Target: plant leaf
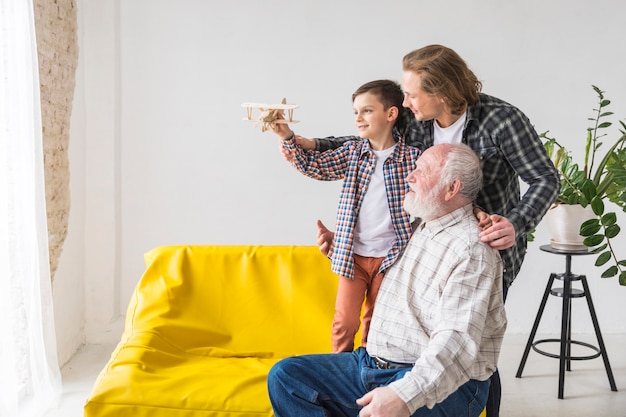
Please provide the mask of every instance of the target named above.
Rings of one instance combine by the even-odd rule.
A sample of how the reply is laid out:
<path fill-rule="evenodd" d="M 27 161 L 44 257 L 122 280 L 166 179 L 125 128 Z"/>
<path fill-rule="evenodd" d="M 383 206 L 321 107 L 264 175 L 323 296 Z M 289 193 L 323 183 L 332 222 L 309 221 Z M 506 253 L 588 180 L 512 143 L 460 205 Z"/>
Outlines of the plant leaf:
<path fill-rule="evenodd" d="M 618 274 L 618 269 L 616 266 L 612 266 L 602 273 L 601 278 L 607 278 L 612 277 Z"/>
<path fill-rule="evenodd" d="M 611 253 L 610 251 L 606 251 L 599 255 L 597 259 L 596 258 L 595 266 L 601 266 L 607 263 L 611 258 Z"/>
<path fill-rule="evenodd" d="M 591 201 L 591 206 L 594 213 L 595 214 L 599 216 L 603 215 L 604 211 L 604 204 L 602 200 L 599 196 L 595 196 Z"/>
<path fill-rule="evenodd" d="M 604 239 L 604 235 L 597 234 L 589 237 L 586 237 L 583 242 L 585 246 L 592 247 L 599 245 Z"/>
<path fill-rule="evenodd" d="M 596 188 L 594 183 L 590 180 L 589 179 L 585 179 L 582 184 L 581 189 L 581 190 L 587 201 L 592 201 L 592 200 L 597 194 Z"/>
<path fill-rule="evenodd" d="M 606 243 L 598 247 L 591 250 L 591 252 L 592 254 L 596 254 L 601 252 L 605 250 L 608 246 Z M 626 262 L 625 260 L 624 262 Z"/>
<path fill-rule="evenodd" d="M 567 204 L 574 205 L 574 204 L 578 204 L 578 195 L 574 193 L 573 193 L 567 197 Z"/>
<path fill-rule="evenodd" d="M 615 224 L 612 225 L 606 228 L 605 233 L 606 237 L 609 239 L 611 239 L 617 236 L 619 233 L 621 229 L 620 229 L 619 225 Z"/>
<path fill-rule="evenodd" d="M 597 233 L 601 229 L 601 225 L 597 219 L 591 219 L 587 221 L 586 221 L 582 224 L 580 228 L 579 233 L 581 236 L 586 237 L 591 236 Z"/>
<path fill-rule="evenodd" d="M 606 226 L 610 226 L 616 223 L 617 219 L 616 215 L 613 211 L 602 216 L 601 221 L 602 225 Z"/>

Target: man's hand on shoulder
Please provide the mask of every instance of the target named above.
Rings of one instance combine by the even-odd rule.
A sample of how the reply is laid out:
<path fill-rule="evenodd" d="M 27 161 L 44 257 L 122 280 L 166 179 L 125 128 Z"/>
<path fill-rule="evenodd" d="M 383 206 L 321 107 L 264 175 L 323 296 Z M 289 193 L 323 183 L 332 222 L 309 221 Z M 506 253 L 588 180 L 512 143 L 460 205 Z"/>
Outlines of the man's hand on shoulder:
<path fill-rule="evenodd" d="M 489 214 L 483 211 L 480 208 L 476 207 L 472 210 L 475 216 L 479 223 L 478 224 L 478 225 L 482 231 L 493 225 L 492 219 L 491 218 Z"/>
<path fill-rule="evenodd" d="M 495 214 L 489 216 L 492 224 L 482 230 L 479 236 L 482 242 L 488 243 L 493 248 L 499 250 L 507 249 L 515 244 L 516 232 L 512 223 L 505 217 Z"/>
<path fill-rule="evenodd" d="M 358 405 L 364 406 L 359 413 L 359 417 L 410 417 L 410 412 L 404 401 L 389 387 L 379 387 L 367 393 L 356 401 Z"/>

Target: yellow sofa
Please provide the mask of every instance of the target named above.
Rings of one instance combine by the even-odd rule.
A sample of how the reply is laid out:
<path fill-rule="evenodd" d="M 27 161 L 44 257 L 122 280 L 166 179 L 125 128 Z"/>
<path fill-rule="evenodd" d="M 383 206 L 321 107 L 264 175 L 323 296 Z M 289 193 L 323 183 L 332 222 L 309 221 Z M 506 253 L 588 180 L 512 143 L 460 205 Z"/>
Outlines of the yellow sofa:
<path fill-rule="evenodd" d="M 84 408 L 85 417 L 176 417 L 273 416 L 266 388 L 266 375 L 273 364 L 283 357 L 296 354 L 331 352 L 330 333 L 338 277 L 330 271 L 330 263 L 315 247 L 289 246 L 170 246 L 156 248 L 145 255 L 146 271 L 137 285 L 128 307 L 124 332 L 109 361 L 99 375 Z"/>
<path fill-rule="evenodd" d="M 109 361 L 99 375 L 84 408 L 84 417 L 254 417 L 273 416 L 266 388 L 266 376 L 272 365 L 283 357 L 298 354 L 331 352 L 330 333 L 338 278 L 330 270 L 330 262 L 312 246 L 169 246 L 156 248 L 145 255 L 146 271 L 136 287 L 128 306 L 124 332 Z"/>

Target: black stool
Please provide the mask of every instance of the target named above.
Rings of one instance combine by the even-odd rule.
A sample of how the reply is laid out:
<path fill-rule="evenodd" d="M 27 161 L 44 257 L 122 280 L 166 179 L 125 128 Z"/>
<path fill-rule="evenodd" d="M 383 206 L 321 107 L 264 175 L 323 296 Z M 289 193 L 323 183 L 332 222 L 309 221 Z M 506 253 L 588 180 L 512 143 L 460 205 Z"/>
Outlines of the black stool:
<path fill-rule="evenodd" d="M 560 364 L 559 371 L 558 399 L 563 399 L 565 370 L 571 371 L 571 360 L 585 360 L 592 359 L 602 356 L 612 392 L 617 390 L 597 318 L 587 281 L 586 275 L 571 274 L 571 256 L 576 255 L 586 255 L 592 253 L 586 250 L 567 250 L 555 249 L 548 245 L 541 245 L 540 250 L 554 254 L 565 255 L 566 259 L 566 272 L 561 274 L 551 273 L 534 323 L 517 372 L 516 377 L 520 379 L 531 347 L 539 354 L 559 359 Z M 599 347 L 594 346 L 571 338 L 571 299 L 586 297 Z M 561 329 L 560 339 L 545 339 L 534 341 L 535 335 L 549 295 L 559 296 L 563 298 Z M 556 342 L 560 343 L 560 354 L 556 355 L 539 349 L 538 344 Z M 583 346 L 592 350 L 593 354 L 585 356 L 571 356 L 571 344 Z M 551 288 L 555 279 L 563 280 L 563 288 Z M 582 281 L 583 290 L 572 288 L 572 281 Z"/>

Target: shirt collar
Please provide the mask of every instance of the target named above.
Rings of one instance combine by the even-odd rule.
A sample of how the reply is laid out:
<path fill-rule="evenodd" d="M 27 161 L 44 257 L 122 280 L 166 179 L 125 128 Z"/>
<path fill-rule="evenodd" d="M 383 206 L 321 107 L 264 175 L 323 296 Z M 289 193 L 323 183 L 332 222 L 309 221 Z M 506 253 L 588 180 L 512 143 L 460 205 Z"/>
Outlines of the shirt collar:
<path fill-rule="evenodd" d="M 472 105 L 468 107 L 467 112 L 467 117 L 465 123 L 465 128 L 472 122 L 479 119 L 480 114 L 482 111 L 484 94 L 480 92 L 477 101 Z"/>
<path fill-rule="evenodd" d="M 396 142 L 396 146 L 389 158 L 395 161 L 401 161 L 404 155 L 404 150 L 405 146 L 404 139 L 398 135 L 394 131 L 393 135 Z M 372 156 L 373 152 L 368 139 L 363 139 L 363 145 L 361 148 L 359 157 L 362 159 L 364 155 Z"/>
<path fill-rule="evenodd" d="M 421 233 L 425 233 L 432 237 L 441 231 L 456 224 L 468 216 L 473 216 L 473 207 L 472 203 L 468 203 L 468 204 L 442 216 L 427 222 L 420 224 L 417 230 Z"/>

